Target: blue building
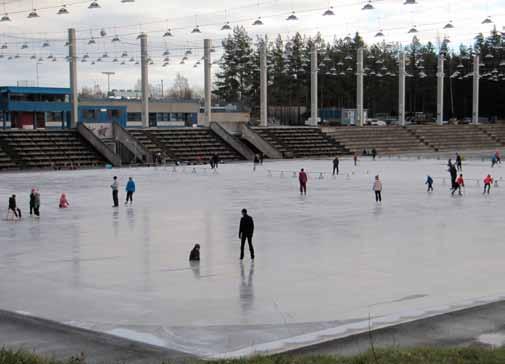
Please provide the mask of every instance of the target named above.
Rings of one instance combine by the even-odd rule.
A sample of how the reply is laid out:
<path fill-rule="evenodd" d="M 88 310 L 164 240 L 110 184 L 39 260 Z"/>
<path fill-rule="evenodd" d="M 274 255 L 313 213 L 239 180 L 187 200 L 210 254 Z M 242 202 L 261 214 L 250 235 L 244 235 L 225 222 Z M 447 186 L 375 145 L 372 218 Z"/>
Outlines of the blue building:
<path fill-rule="evenodd" d="M 0 127 L 7 128 L 65 128 L 70 126 L 70 119 L 71 107 L 70 100 L 71 90 L 67 88 L 23 87 L 0 87 Z M 83 122 L 89 124 L 99 124 L 116 122 L 125 127 L 137 127 L 142 126 L 141 119 L 141 104 L 139 100 L 87 99 L 79 99 L 78 122 Z M 197 100 L 152 100 L 150 104 L 149 126 L 154 127 L 187 126 L 193 126 L 198 124 L 198 117 L 200 106 Z"/>

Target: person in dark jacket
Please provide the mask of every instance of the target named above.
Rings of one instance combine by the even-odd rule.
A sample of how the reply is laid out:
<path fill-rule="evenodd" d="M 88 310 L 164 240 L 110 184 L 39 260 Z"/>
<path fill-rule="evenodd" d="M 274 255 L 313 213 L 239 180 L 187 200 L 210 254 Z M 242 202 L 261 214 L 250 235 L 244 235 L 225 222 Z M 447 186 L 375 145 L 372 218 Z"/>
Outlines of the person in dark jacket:
<path fill-rule="evenodd" d="M 199 244 L 195 244 L 194 248 L 192 249 L 190 253 L 189 260 L 191 262 L 196 262 L 200 261 L 200 246 Z"/>
<path fill-rule="evenodd" d="M 372 155 L 373 160 L 375 160 L 377 156 L 377 152 L 375 148 L 373 148 L 371 153 Z"/>
<path fill-rule="evenodd" d="M 429 186 L 428 187 L 427 192 L 432 192 L 434 191 L 433 186 L 434 181 L 432 177 L 429 174 L 425 183 L 425 184 Z"/>
<path fill-rule="evenodd" d="M 255 258 L 254 248 L 252 243 L 252 239 L 254 231 L 254 222 L 252 217 L 248 215 L 247 210 L 243 208 L 242 213 L 242 217 L 240 222 L 239 235 L 239 239 L 241 239 L 241 251 L 240 260 L 244 260 L 244 249 L 246 240 L 247 238 L 250 253 L 251 257 L 251 260 L 254 260 Z"/>
<path fill-rule="evenodd" d="M 339 159 L 340 158 L 336 157 L 335 158 L 333 161 L 333 175 L 338 175 L 339 173 Z"/>
<path fill-rule="evenodd" d="M 462 158 L 457 152 L 456 155 L 456 163 L 457 171 L 461 172 L 462 170 Z"/>
<path fill-rule="evenodd" d="M 30 195 L 29 200 L 30 216 L 32 216 L 34 212 L 35 206 L 35 196 L 36 190 L 34 189 L 36 188 L 32 189 Z"/>
<path fill-rule="evenodd" d="M 13 212 L 16 218 L 21 219 L 22 216 L 21 211 L 17 206 L 16 200 L 16 196 L 14 193 L 9 199 L 8 209 Z"/>
<path fill-rule="evenodd" d="M 457 170 L 455 164 L 454 166 L 450 160 L 449 162 L 449 171 L 451 178 L 451 185 L 453 190 L 456 190 L 458 187 L 457 182 L 456 184 L 457 176 Z"/>
<path fill-rule="evenodd" d="M 129 201 L 131 206 L 132 203 L 133 205 L 133 194 L 134 194 L 136 190 L 136 186 L 134 181 L 132 177 L 129 177 L 129 179 L 126 186 L 126 191 L 127 193 L 125 205 L 127 205 Z"/>

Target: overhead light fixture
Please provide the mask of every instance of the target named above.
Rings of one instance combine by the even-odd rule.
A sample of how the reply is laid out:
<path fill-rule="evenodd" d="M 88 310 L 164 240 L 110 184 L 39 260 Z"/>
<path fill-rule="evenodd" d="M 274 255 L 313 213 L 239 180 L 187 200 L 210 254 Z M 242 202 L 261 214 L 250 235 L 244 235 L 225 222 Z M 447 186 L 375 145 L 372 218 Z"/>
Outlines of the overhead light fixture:
<path fill-rule="evenodd" d="M 105 37 L 107 34 L 107 33 L 105 29 L 101 29 L 100 34 L 101 37 Z"/>
<path fill-rule="evenodd" d="M 333 8 L 331 5 L 323 14 L 323 16 L 334 16 L 335 14 L 333 10 Z"/>
<path fill-rule="evenodd" d="M 24 43 L 21 47 L 21 49 L 27 49 L 28 48 L 28 44 L 26 43 Z"/>
<path fill-rule="evenodd" d="M 98 2 L 96 1 L 92 1 L 88 7 L 88 9 L 97 9 L 102 7 L 98 4 Z"/>
<path fill-rule="evenodd" d="M 453 29 L 454 27 L 453 23 L 452 25 L 452 20 L 450 21 L 445 25 L 443 29 Z"/>
<path fill-rule="evenodd" d="M 295 11 L 293 11 L 287 18 L 286 20 L 289 21 L 297 21 L 298 19 L 295 13 Z"/>
<path fill-rule="evenodd" d="M 113 44 L 114 43 L 120 42 L 120 37 L 119 39 L 118 35 L 115 35 L 112 40 Z"/>
<path fill-rule="evenodd" d="M 6 13 L 0 18 L 0 22 L 10 22 L 11 20 L 8 14 Z"/>
<path fill-rule="evenodd" d="M 410 34 L 418 33 L 418 31 L 415 25 L 407 32 Z"/>
<path fill-rule="evenodd" d="M 64 5 L 58 10 L 57 15 L 64 15 L 69 14 L 69 12 L 67 8 L 66 9 L 66 5 Z"/>
<path fill-rule="evenodd" d="M 344 36 L 344 41 L 348 43 L 352 42 L 352 39 L 349 33 L 348 36 L 347 34 L 345 38 Z"/>
<path fill-rule="evenodd" d="M 123 58 L 127 58 L 128 56 L 128 55 L 127 51 L 124 51 L 121 56 Z"/>
<path fill-rule="evenodd" d="M 46 40 L 42 45 L 43 49 L 44 48 L 50 47 L 50 45 L 49 41 Z"/>
<path fill-rule="evenodd" d="M 482 24 L 492 24 L 493 22 L 492 20 L 489 16 L 485 18 L 482 22 Z"/>
<path fill-rule="evenodd" d="M 2 44 L 1 48 L 2 50 L 7 49 L 8 49 L 8 47 L 7 43 L 3 43 L 5 44 Z"/>
<path fill-rule="evenodd" d="M 371 4 L 371 0 L 369 0 L 362 8 L 362 10 L 373 10 L 375 9 L 372 3 Z"/>
<path fill-rule="evenodd" d="M 88 42 L 88 45 L 92 45 L 96 44 L 96 42 L 93 36 Z"/>
<path fill-rule="evenodd" d="M 170 28 L 164 33 L 163 37 L 172 37 L 173 35 L 171 30 Z"/>
<path fill-rule="evenodd" d="M 222 31 L 226 31 L 231 30 L 231 26 L 230 26 L 229 22 L 226 22 L 221 28 Z"/>
<path fill-rule="evenodd" d="M 193 29 L 191 33 L 194 34 L 201 33 L 199 26 L 200 25 L 196 25 Z"/>
<path fill-rule="evenodd" d="M 261 19 L 261 17 L 258 17 L 253 23 L 252 25 L 255 26 L 260 26 L 264 24 Z"/>
<path fill-rule="evenodd" d="M 404 5 L 413 5 L 417 4 L 417 1 L 415 0 L 405 0 Z"/>
<path fill-rule="evenodd" d="M 36 9 L 34 9 L 28 14 L 27 18 L 38 18 L 39 16 Z"/>
<path fill-rule="evenodd" d="M 384 37 L 384 34 L 382 30 L 380 30 L 380 31 L 376 33 L 375 37 Z"/>
<path fill-rule="evenodd" d="M 35 60 L 37 58 L 36 55 L 32 55 L 30 58 L 31 60 Z"/>

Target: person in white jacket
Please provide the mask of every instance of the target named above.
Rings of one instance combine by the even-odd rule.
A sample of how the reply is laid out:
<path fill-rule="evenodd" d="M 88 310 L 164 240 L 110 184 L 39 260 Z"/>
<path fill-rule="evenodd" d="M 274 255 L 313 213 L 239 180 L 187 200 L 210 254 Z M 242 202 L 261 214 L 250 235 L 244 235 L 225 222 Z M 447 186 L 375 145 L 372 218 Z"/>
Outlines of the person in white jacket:
<path fill-rule="evenodd" d="M 373 190 L 375 193 L 376 202 L 379 203 L 383 202 L 382 201 L 382 195 L 381 197 L 382 189 L 382 183 L 380 180 L 379 176 L 377 175 L 375 178 L 375 180 L 373 186 Z"/>

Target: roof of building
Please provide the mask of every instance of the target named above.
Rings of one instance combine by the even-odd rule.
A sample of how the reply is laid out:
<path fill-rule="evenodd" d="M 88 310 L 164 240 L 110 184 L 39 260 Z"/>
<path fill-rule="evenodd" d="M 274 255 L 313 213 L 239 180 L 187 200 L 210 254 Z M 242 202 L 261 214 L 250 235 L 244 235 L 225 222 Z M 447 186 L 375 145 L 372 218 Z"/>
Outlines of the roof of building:
<path fill-rule="evenodd" d="M 71 88 L 43 87 L 29 87 L 7 86 L 0 86 L 0 93 L 7 93 L 30 94 L 40 94 L 63 95 L 67 95 L 71 94 Z"/>

